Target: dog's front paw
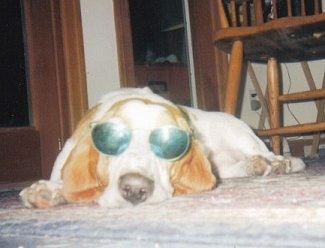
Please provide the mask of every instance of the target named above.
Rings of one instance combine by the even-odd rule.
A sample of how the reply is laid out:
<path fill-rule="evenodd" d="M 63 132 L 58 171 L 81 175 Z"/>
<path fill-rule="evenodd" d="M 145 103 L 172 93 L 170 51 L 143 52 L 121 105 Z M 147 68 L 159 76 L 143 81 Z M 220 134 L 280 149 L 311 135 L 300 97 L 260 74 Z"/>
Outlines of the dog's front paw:
<path fill-rule="evenodd" d="M 291 161 L 290 160 L 285 158 L 281 156 L 276 156 L 278 157 L 271 162 L 272 168 L 271 174 L 273 175 L 286 174 L 291 173 L 292 171 Z"/>
<path fill-rule="evenodd" d="M 272 160 L 269 160 L 262 156 L 258 155 L 257 156 L 253 156 L 250 160 L 247 167 L 247 175 L 250 176 L 264 176 L 273 175 L 286 174 L 292 172 L 291 163 L 291 161 L 280 156 L 276 157 Z"/>
<path fill-rule="evenodd" d="M 270 161 L 259 155 L 257 155 L 250 158 L 246 171 L 248 176 L 265 176 L 270 174 L 272 170 L 272 166 L 270 162 Z"/>
<path fill-rule="evenodd" d="M 56 183 L 49 181 L 43 180 L 41 180 L 24 189 L 19 193 L 22 203 L 28 208 L 46 208 L 55 206 L 65 204 L 66 202 L 65 198 L 62 196 L 61 191 L 61 184 Z"/>

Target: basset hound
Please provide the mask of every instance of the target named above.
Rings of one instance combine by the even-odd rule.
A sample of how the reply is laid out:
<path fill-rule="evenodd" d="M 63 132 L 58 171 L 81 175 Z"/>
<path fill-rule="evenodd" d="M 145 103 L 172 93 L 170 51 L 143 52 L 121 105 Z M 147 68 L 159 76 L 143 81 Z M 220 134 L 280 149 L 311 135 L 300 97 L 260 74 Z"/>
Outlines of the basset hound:
<path fill-rule="evenodd" d="M 301 159 L 292 157 L 275 156 L 245 123 L 229 114 L 218 112 L 209 112 L 182 106 L 177 106 L 171 102 L 153 93 L 147 88 L 142 89 L 121 89 L 105 95 L 97 105 L 88 111 L 79 124 L 71 138 L 67 140 L 54 165 L 50 180 L 41 180 L 22 190 L 20 196 L 24 205 L 29 208 L 45 208 L 73 202 L 87 203 L 94 202 L 106 207 L 121 207 L 162 201 L 177 195 L 196 193 L 213 190 L 222 178 L 228 178 L 254 176 L 263 176 L 287 173 L 303 170 L 305 165 Z"/>

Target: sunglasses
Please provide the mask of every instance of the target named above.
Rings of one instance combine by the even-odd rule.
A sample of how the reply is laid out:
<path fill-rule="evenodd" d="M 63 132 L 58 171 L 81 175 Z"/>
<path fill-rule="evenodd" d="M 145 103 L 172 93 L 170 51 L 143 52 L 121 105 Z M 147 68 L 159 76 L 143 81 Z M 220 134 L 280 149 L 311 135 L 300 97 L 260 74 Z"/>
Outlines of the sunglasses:
<path fill-rule="evenodd" d="M 190 134 L 183 130 L 174 126 L 165 126 L 158 128 L 151 131 L 149 138 L 150 147 L 153 153 L 160 158 L 173 161 L 177 160 L 186 154 L 190 146 Z M 93 143 L 97 150 L 102 153 L 107 155 L 116 156 L 123 153 L 128 147 L 132 138 L 132 130 L 123 124 L 110 122 L 106 122 L 104 123 L 96 124 L 93 128 L 91 134 Z"/>

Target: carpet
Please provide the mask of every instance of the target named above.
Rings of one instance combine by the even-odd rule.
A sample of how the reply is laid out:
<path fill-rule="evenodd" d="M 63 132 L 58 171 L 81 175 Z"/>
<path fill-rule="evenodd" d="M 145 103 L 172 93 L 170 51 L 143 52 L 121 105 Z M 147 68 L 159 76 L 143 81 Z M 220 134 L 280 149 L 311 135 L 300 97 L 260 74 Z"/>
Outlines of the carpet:
<path fill-rule="evenodd" d="M 164 202 L 128 208 L 116 208 L 110 209 L 102 208 L 94 204 L 72 204 L 50 209 L 24 209 L 19 200 L 17 189 L 9 191 L 0 192 L 0 247 L 18 247 L 22 248 L 37 247 L 51 248 L 56 247 L 151 247 L 155 248 L 166 247 L 227 247 L 232 248 L 261 247 L 325 247 L 325 163 L 320 161 L 310 163 L 306 171 L 296 174 L 262 178 L 249 178 L 224 180 L 218 188 L 210 192 L 173 198 Z"/>

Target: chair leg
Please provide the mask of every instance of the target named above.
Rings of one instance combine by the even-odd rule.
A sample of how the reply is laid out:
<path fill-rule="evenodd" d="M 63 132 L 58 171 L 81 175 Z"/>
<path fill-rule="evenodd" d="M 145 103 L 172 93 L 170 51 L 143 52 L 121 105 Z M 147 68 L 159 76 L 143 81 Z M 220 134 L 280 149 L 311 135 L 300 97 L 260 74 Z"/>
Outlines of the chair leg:
<path fill-rule="evenodd" d="M 279 95 L 279 79 L 278 64 L 276 59 L 271 57 L 268 61 L 267 68 L 267 76 L 269 107 L 270 123 L 270 127 L 272 128 L 276 128 L 280 127 L 280 111 L 278 99 Z M 272 149 L 275 154 L 280 154 L 281 152 L 281 137 L 277 135 L 278 136 L 273 136 L 271 137 L 271 141 Z"/>
<path fill-rule="evenodd" d="M 306 79 L 310 90 L 316 90 L 316 85 L 308 63 L 306 61 L 302 61 L 301 64 Z M 316 122 L 320 122 L 324 121 L 325 116 L 324 114 L 325 100 L 321 99 L 316 101 L 315 102 L 317 110 L 317 117 Z M 315 133 L 312 138 L 313 142 L 312 143 L 312 147 L 310 155 L 311 157 L 315 157 L 317 154 L 319 148 L 320 138 L 320 133 Z M 325 88 L 325 71 L 324 73 L 322 85 L 322 88 Z"/>
<path fill-rule="evenodd" d="M 228 71 L 226 89 L 225 97 L 224 112 L 226 112 L 235 115 L 237 106 L 238 94 L 240 85 L 242 69 L 243 59 L 243 45 L 241 41 L 235 41 L 232 47 L 229 64 Z"/>

